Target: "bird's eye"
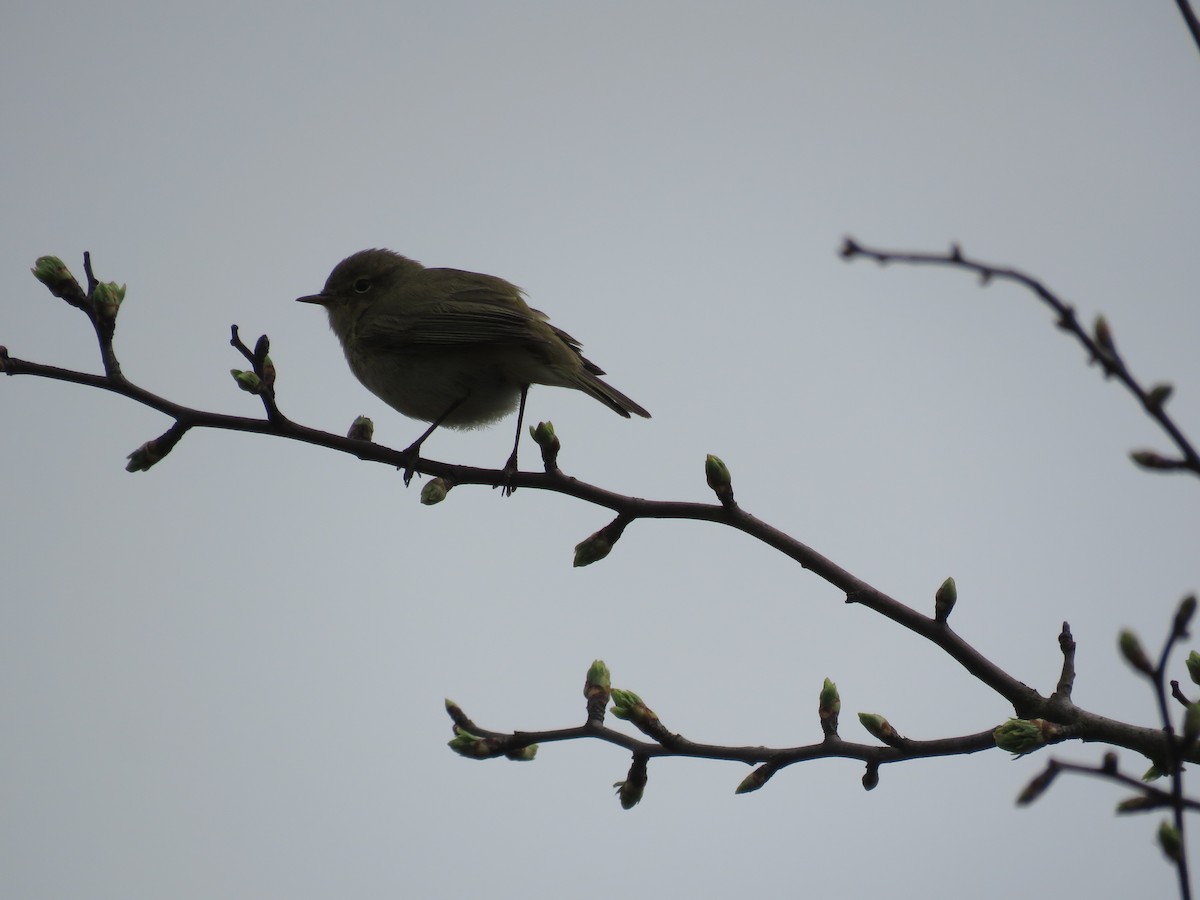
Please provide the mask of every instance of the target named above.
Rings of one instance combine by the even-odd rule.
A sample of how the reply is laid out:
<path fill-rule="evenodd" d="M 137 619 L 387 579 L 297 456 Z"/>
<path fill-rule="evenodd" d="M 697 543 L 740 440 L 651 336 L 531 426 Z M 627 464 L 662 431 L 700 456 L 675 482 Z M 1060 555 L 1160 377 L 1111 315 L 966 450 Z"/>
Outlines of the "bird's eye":
<path fill-rule="evenodd" d="M 358 278 L 353 284 L 354 291 L 361 294 L 368 292 L 371 287 L 371 283 L 369 279 L 365 278 Z"/>

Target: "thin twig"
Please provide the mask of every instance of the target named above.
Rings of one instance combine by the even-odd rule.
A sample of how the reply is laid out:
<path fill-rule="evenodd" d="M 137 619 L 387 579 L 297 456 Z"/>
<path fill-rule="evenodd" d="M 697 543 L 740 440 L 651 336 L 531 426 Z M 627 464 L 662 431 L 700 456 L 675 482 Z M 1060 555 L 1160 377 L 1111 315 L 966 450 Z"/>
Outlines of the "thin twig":
<path fill-rule="evenodd" d="M 1182 459 L 1170 460 L 1148 451 L 1140 451 L 1133 455 L 1136 462 L 1144 468 L 1159 471 L 1188 471 L 1200 477 L 1200 455 L 1166 411 L 1166 399 L 1170 392 L 1165 385 L 1147 389 L 1133 377 L 1112 341 L 1109 327 L 1098 320 L 1096 336 L 1091 335 L 1080 325 L 1074 308 L 1062 300 L 1037 279 L 1016 269 L 996 266 L 968 258 L 956 244 L 946 253 L 901 252 L 868 248 L 847 237 L 840 252 L 845 259 L 868 258 L 883 264 L 895 262 L 919 265 L 938 265 L 975 272 L 985 285 L 994 280 L 1007 280 L 1020 284 L 1035 294 L 1057 314 L 1057 326 L 1073 335 L 1087 351 L 1091 360 L 1100 364 L 1105 375 L 1117 378 L 1138 400 L 1146 413 L 1158 423 L 1179 450 Z"/>

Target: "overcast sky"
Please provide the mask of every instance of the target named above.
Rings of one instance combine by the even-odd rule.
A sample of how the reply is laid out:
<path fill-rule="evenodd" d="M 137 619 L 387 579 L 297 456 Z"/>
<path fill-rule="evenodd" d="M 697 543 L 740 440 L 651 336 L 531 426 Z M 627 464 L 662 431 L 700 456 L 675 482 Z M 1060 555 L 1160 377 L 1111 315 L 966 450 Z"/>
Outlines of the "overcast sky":
<path fill-rule="evenodd" d="M 1153 698 L 1115 653 L 1117 631 L 1133 626 L 1156 648 L 1180 597 L 1199 588 L 1200 484 L 1136 471 L 1126 453 L 1165 440 L 1026 292 L 956 272 L 844 263 L 836 252 L 845 235 L 892 248 L 965 251 L 1034 273 L 1091 319 L 1102 311 L 1137 376 L 1174 382 L 1177 421 L 1200 437 L 1200 307 L 1196 294 L 1200 57 L 1173 2 L 635 3 L 19 3 L 7 10 L 0 39 L 0 342 L 16 357 L 99 371 L 91 328 L 28 275 L 36 256 L 51 253 L 129 286 L 116 337 L 126 375 L 155 392 L 204 409 L 259 416 L 262 407 L 230 380 L 229 325 L 271 337 L 280 407 L 298 422 L 339 433 L 368 413 L 381 443 L 404 448 L 424 426 L 389 409 L 354 381 L 320 309 L 299 304 L 349 252 L 372 246 L 511 279 L 655 418 L 624 421 L 578 392 L 534 387 L 528 417 L 555 422 L 568 474 L 640 497 L 705 500 L 704 454 L 722 456 L 743 506 L 921 611 L 947 574 L 959 582 L 954 628 L 1014 675 L 1047 694 L 1058 676 L 1057 630 L 1068 619 L 1079 642 L 1077 703 L 1110 716 L 1154 726 Z M 999 725 L 1012 710 L 937 651 L 746 536 L 697 522 L 636 522 L 602 564 L 573 570 L 572 547 L 611 515 L 557 495 L 463 487 L 428 509 L 391 468 L 253 435 L 194 431 L 152 472 L 127 475 L 124 456 L 171 424 L 157 413 L 95 390 L 23 377 L 1 380 L 0 895 L 26 900 L 171 898 L 810 896 L 1173 896 L 1175 877 L 1153 842 L 1158 817 L 1115 818 L 1118 788 L 1065 778 L 1031 810 L 1012 801 L 1050 754 L 1013 761 L 1000 752 L 890 766 L 867 794 L 859 763 L 826 760 L 787 768 L 758 794 L 734 796 L 743 765 L 658 759 L 641 806 L 623 812 L 610 788 L 629 768 L 625 752 L 596 742 L 545 745 L 534 764 L 465 761 L 448 751 L 447 695 L 485 728 L 562 728 L 583 721 L 582 676 L 597 656 L 679 733 L 698 741 L 792 747 L 820 740 L 816 697 L 825 676 L 841 688 L 844 738 L 867 741 L 854 713 L 881 712 L 910 738 L 950 737 Z M 436 433 L 424 450 L 438 460 L 499 467 L 509 451 L 511 419 L 490 430 Z M 1104 748 L 1064 743 L 1053 755 L 1096 763 Z"/>

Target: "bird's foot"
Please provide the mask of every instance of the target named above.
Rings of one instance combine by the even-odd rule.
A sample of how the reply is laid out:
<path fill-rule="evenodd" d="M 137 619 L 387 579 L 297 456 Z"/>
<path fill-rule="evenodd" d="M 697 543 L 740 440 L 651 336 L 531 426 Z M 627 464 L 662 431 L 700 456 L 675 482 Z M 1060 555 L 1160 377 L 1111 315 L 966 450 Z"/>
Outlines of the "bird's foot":
<path fill-rule="evenodd" d="M 406 487 L 409 485 L 415 472 L 415 468 L 419 460 L 420 441 L 405 449 L 400 455 L 404 461 L 402 465 L 397 468 L 403 470 L 403 479 Z"/>
<path fill-rule="evenodd" d="M 501 479 L 500 484 L 503 496 L 509 496 L 517 489 L 512 483 L 513 477 L 518 473 L 517 464 L 517 453 L 514 451 L 505 464 L 501 471 Z"/>

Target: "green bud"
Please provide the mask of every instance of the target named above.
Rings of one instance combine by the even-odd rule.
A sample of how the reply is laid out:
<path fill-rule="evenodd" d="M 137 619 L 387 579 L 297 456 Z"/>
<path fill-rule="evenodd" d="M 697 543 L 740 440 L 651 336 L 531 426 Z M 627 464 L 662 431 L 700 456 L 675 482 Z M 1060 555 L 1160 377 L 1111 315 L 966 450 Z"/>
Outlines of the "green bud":
<path fill-rule="evenodd" d="M 886 718 L 878 714 L 860 712 L 858 716 L 860 723 L 869 734 L 886 744 L 893 745 L 904 740 Z"/>
<path fill-rule="evenodd" d="M 258 375 L 251 371 L 247 371 L 232 369 L 230 371 L 239 388 L 251 394 L 260 394 L 263 388 L 261 380 Z"/>
<path fill-rule="evenodd" d="M 718 457 L 712 454 L 707 454 L 705 462 L 705 474 L 707 484 L 714 492 L 721 503 L 729 506 L 733 501 L 733 496 L 730 471 L 724 462 Z"/>
<path fill-rule="evenodd" d="M 731 475 L 727 466 L 720 458 L 712 454 L 707 454 L 705 464 L 705 473 L 708 486 L 715 491 L 725 487 L 731 486 Z"/>
<path fill-rule="evenodd" d="M 588 722 L 602 723 L 611 694 L 611 678 L 609 670 L 603 660 L 596 659 L 590 666 L 585 677 L 585 682 L 583 693 L 587 701 Z"/>
<path fill-rule="evenodd" d="M 1167 383 L 1158 383 L 1151 388 L 1147 395 L 1147 402 L 1150 407 L 1155 410 L 1161 409 L 1173 392 L 1173 386 Z"/>
<path fill-rule="evenodd" d="M 765 785 L 778 769 L 768 764 L 759 766 L 743 779 L 735 790 L 735 794 L 743 794 L 757 791 Z"/>
<path fill-rule="evenodd" d="M 647 765 L 647 758 L 635 755 L 625 781 L 614 783 L 622 808 L 628 810 L 637 805 L 643 797 L 648 778 Z"/>
<path fill-rule="evenodd" d="M 445 500 L 452 485 L 441 477 L 436 477 L 425 484 L 422 488 L 420 495 L 420 502 L 424 505 L 435 505 Z"/>
<path fill-rule="evenodd" d="M 1137 813 L 1149 811 L 1157 808 L 1161 808 L 1162 803 L 1154 798 L 1144 795 L 1139 795 L 1120 801 L 1115 808 L 1117 814 Z"/>
<path fill-rule="evenodd" d="M 157 449 L 156 441 L 151 440 L 145 443 L 127 456 L 128 462 L 125 468 L 129 473 L 147 471 L 162 458 Z"/>
<path fill-rule="evenodd" d="M 1152 764 L 1141 777 L 1143 781 L 1149 783 L 1157 780 L 1163 777 L 1163 772 L 1156 764 Z"/>
<path fill-rule="evenodd" d="M 1158 831 L 1158 842 L 1166 857 L 1173 862 L 1178 862 L 1182 855 L 1182 838 L 1180 833 L 1170 821 L 1164 819 L 1160 824 Z"/>
<path fill-rule="evenodd" d="M 100 320 L 111 322 L 115 320 L 117 313 L 126 293 L 126 285 L 119 285 L 114 282 L 101 283 L 96 285 L 93 295 L 93 301 L 96 314 Z"/>
<path fill-rule="evenodd" d="M 1200 685 L 1200 652 L 1195 651 L 1191 651 L 1185 661 L 1191 680 L 1196 684 Z"/>
<path fill-rule="evenodd" d="M 35 266 L 30 270 L 39 282 L 51 289 L 67 280 L 75 280 L 68 268 L 62 260 L 55 256 L 40 256 L 35 261 Z"/>
<path fill-rule="evenodd" d="M 612 689 L 611 695 L 614 706 L 613 713 L 616 717 L 629 721 L 643 733 L 656 740 L 661 740 L 665 736 L 666 731 L 657 714 L 646 705 L 639 696 L 632 692 L 616 689 Z"/>
<path fill-rule="evenodd" d="M 464 757 L 478 759 L 485 759 L 495 755 L 496 749 L 492 741 L 488 739 L 474 734 L 460 727 L 455 726 L 455 738 L 448 742 L 448 746 L 455 752 Z"/>
<path fill-rule="evenodd" d="M 586 566 L 603 559 L 608 556 L 615 544 L 620 538 L 629 521 L 623 515 L 619 515 L 598 531 L 591 535 L 575 547 L 574 566 L 579 567 Z"/>
<path fill-rule="evenodd" d="M 823 686 L 819 694 L 819 704 L 818 708 L 819 720 L 825 735 L 832 735 L 837 733 L 838 720 L 841 706 L 839 694 L 835 683 L 826 677 L 823 682 Z"/>
<path fill-rule="evenodd" d="M 1119 648 L 1126 661 L 1135 669 L 1149 676 L 1154 676 L 1154 668 L 1144 651 L 1136 634 L 1130 630 L 1126 629 L 1119 634 Z"/>
<path fill-rule="evenodd" d="M 561 448 L 561 444 L 555 433 L 552 422 L 540 422 L 537 426 L 530 426 L 530 433 L 534 440 L 539 446 L 545 471 L 550 474 L 557 470 L 557 458 Z"/>
<path fill-rule="evenodd" d="M 373 437 L 374 425 L 372 419 L 366 416 L 357 416 L 347 433 L 348 438 L 356 440 L 371 441 Z"/>
<path fill-rule="evenodd" d="M 177 422 L 156 438 L 145 443 L 127 456 L 126 471 L 131 472 L 146 471 L 163 459 L 170 453 L 188 430 Z"/>
<path fill-rule="evenodd" d="M 574 553 L 573 567 L 581 567 L 590 565 L 607 557 L 611 551 L 613 546 L 606 533 L 606 529 L 601 529 L 575 546 Z"/>
<path fill-rule="evenodd" d="M 541 447 L 552 445 L 556 447 L 560 446 L 552 422 L 540 422 L 535 426 L 529 426 L 529 431 L 534 441 Z"/>
<path fill-rule="evenodd" d="M 641 698 L 634 692 L 620 689 L 611 689 L 611 698 L 614 705 L 613 713 L 616 717 L 626 720 L 634 719 L 634 710 L 638 708 L 645 709 L 645 705 Z"/>
<path fill-rule="evenodd" d="M 603 660 L 598 659 L 593 661 L 587 672 L 586 679 L 586 684 L 600 687 L 606 690 L 610 689 L 611 685 L 611 678 L 609 669 Z"/>
<path fill-rule="evenodd" d="M 538 748 L 538 744 L 532 744 L 525 747 L 515 750 L 510 751 L 505 754 L 506 758 L 515 761 L 533 761 L 536 756 Z"/>
<path fill-rule="evenodd" d="M 953 577 L 947 577 L 935 594 L 935 617 L 938 622 L 946 622 L 956 602 L 957 596 L 956 585 Z"/>
<path fill-rule="evenodd" d="M 1043 731 L 1039 724 L 1043 720 L 1028 720 L 1012 718 L 994 730 L 993 734 L 996 745 L 1001 749 L 1014 754 L 1025 754 L 1037 749 L 1045 743 Z"/>
<path fill-rule="evenodd" d="M 37 280 L 47 287 L 53 295 L 76 306 L 83 306 L 85 295 L 79 284 L 62 260 L 53 256 L 41 256 L 35 261 L 35 265 L 31 270 Z"/>

